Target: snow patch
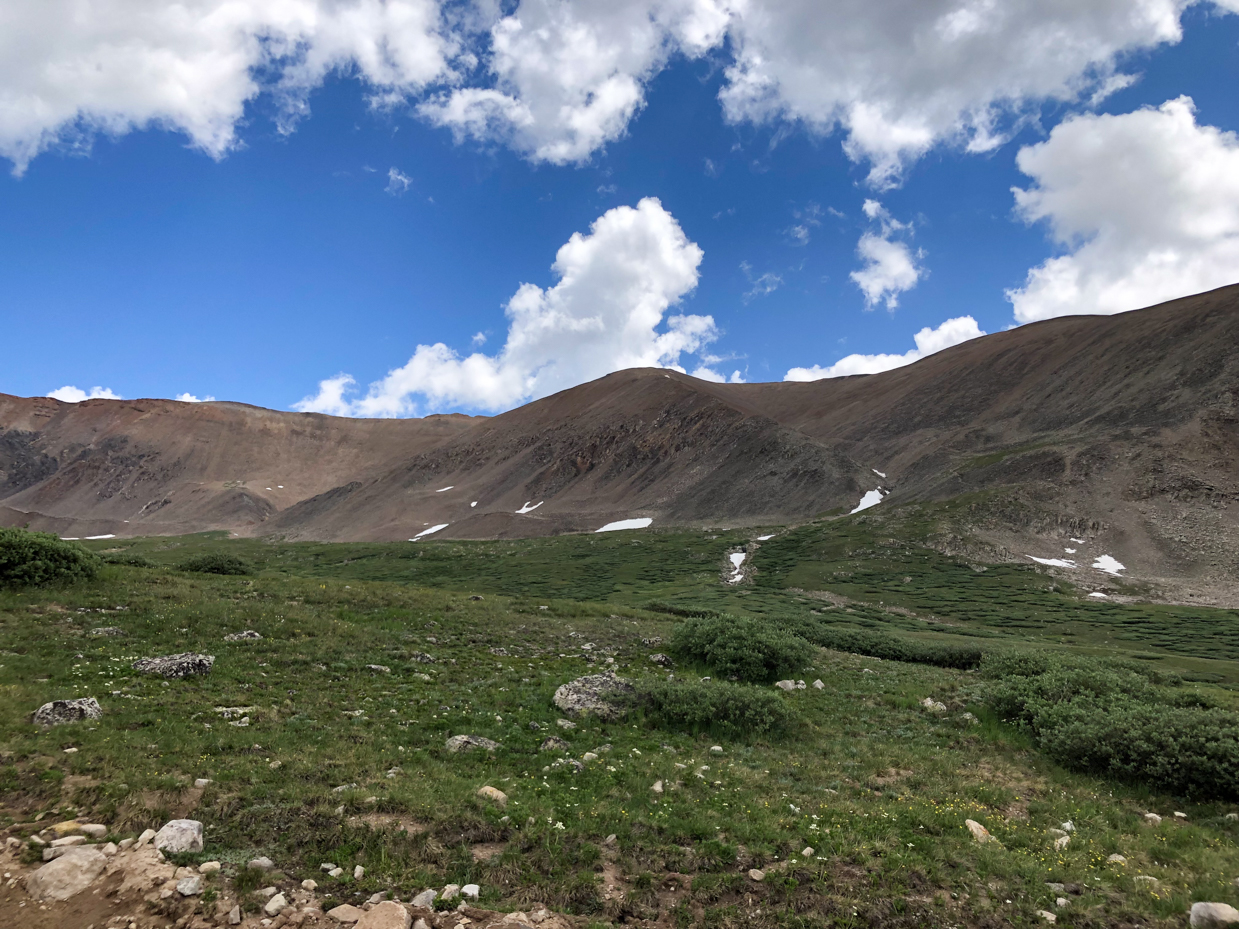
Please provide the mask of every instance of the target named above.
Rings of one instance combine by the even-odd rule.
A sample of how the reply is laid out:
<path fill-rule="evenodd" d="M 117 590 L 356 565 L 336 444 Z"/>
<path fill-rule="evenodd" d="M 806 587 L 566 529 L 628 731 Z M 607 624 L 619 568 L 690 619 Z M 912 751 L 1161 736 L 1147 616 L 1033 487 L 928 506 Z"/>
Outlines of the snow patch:
<path fill-rule="evenodd" d="M 857 507 L 850 511 L 851 515 L 883 502 L 883 493 L 879 488 L 865 493 L 861 499 Z"/>
<path fill-rule="evenodd" d="M 729 559 L 733 567 L 733 575 L 727 579 L 729 583 L 733 584 L 739 582 L 743 577 L 742 566 L 747 556 L 745 552 L 737 552 L 729 554 Z"/>
<path fill-rule="evenodd" d="M 453 489 L 454 485 L 450 485 L 440 489 L 435 492 L 440 493 Z"/>
<path fill-rule="evenodd" d="M 86 540 L 101 540 L 112 539 L 116 537 L 114 534 L 105 534 L 103 535 L 97 535 L 93 536 L 85 537 Z"/>
<path fill-rule="evenodd" d="M 470 503 L 470 507 L 474 509 L 477 505 L 477 501 L 475 501 Z"/>
<path fill-rule="evenodd" d="M 1029 555 L 1027 557 L 1036 562 L 1043 565 L 1070 568 L 1078 568 L 1079 566 L 1073 561 L 1053 558 L 1047 559 Z"/>
<path fill-rule="evenodd" d="M 871 469 L 875 474 L 884 479 L 888 476 L 886 474 L 876 469 Z"/>
<path fill-rule="evenodd" d="M 652 518 L 645 517 L 643 518 L 633 518 L 612 522 L 607 524 L 595 531 L 597 533 L 622 530 L 637 529 L 647 528 L 652 522 Z"/>
<path fill-rule="evenodd" d="M 1079 544 L 1086 544 L 1086 539 L 1081 539 L 1071 538 L 1070 541 Z"/>
<path fill-rule="evenodd" d="M 765 541 L 774 538 L 776 534 L 770 534 L 757 537 L 756 541 Z"/>
<path fill-rule="evenodd" d="M 1091 598 L 1108 599 L 1108 595 L 1104 593 L 1100 592 L 1093 592 L 1088 595 Z"/>
<path fill-rule="evenodd" d="M 447 527 L 450 524 L 437 524 L 419 533 L 413 538 L 408 541 L 415 541 L 423 537 L 437 532 Z"/>
<path fill-rule="evenodd" d="M 1078 549 L 1072 548 L 1066 548 L 1065 547 L 1064 552 L 1068 554 L 1075 554 L 1077 550 Z"/>
<path fill-rule="evenodd" d="M 527 501 L 522 508 L 515 511 L 518 514 L 526 514 L 541 506 L 544 501 L 541 501 L 537 504 L 531 506 L 529 501 Z"/>
<path fill-rule="evenodd" d="M 1110 574 L 1116 576 L 1121 572 L 1125 570 L 1125 566 L 1108 554 L 1103 554 L 1094 561 L 1092 567 Z"/>

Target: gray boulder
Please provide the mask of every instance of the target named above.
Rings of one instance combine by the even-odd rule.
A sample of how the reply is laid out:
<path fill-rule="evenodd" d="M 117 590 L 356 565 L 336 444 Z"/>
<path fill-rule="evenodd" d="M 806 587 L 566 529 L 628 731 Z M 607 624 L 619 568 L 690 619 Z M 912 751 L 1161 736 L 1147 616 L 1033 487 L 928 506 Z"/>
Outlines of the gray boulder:
<path fill-rule="evenodd" d="M 446 747 L 449 752 L 456 753 L 470 751 L 476 749 L 482 749 L 486 751 L 494 751 L 500 747 L 499 743 L 486 738 L 472 735 L 456 735 L 447 740 Z"/>
<path fill-rule="evenodd" d="M 627 709 L 625 702 L 635 694 L 635 689 L 630 682 L 609 672 L 585 676 L 560 686 L 553 696 L 554 705 L 568 715 L 580 718 L 592 716 L 605 720 L 615 720 L 623 716 Z"/>
<path fill-rule="evenodd" d="M 1215 929 L 1215 927 L 1226 927 L 1239 923 L 1239 911 L 1227 904 L 1214 902 L 1197 902 L 1192 905 L 1189 922 L 1192 929 Z"/>
<path fill-rule="evenodd" d="M 140 672 L 157 674 L 170 679 L 178 679 L 193 675 L 210 673 L 215 659 L 213 656 L 187 652 L 172 655 L 141 659 L 133 663 L 131 667 Z"/>
<path fill-rule="evenodd" d="M 565 740 L 556 736 L 552 736 L 543 741 L 540 747 L 540 751 L 566 751 L 570 749 L 570 744 Z"/>
<path fill-rule="evenodd" d="M 46 728 L 62 724 L 77 722 L 86 719 L 99 719 L 103 713 L 96 699 L 92 697 L 65 700 L 56 700 L 43 705 L 34 712 L 32 720 L 34 724 Z"/>
<path fill-rule="evenodd" d="M 107 857 L 95 849 L 86 847 L 68 849 L 64 854 L 30 874 L 26 880 L 27 891 L 34 899 L 42 901 L 64 901 L 86 889 L 105 869 Z"/>
<path fill-rule="evenodd" d="M 153 843 L 155 848 L 169 853 L 192 852 L 202 851 L 204 847 L 202 822 L 193 820 L 180 819 L 167 822 L 154 836 Z"/>
<path fill-rule="evenodd" d="M 224 637 L 224 641 L 231 642 L 241 641 L 260 640 L 263 638 L 256 630 L 245 630 L 240 632 L 226 635 Z"/>

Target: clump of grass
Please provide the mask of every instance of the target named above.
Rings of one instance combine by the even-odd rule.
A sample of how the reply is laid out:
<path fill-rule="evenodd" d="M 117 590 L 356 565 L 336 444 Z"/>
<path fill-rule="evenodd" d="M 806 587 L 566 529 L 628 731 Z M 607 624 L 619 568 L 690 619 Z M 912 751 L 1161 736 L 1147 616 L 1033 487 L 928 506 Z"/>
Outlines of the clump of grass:
<path fill-rule="evenodd" d="M 221 575 L 247 575 L 252 573 L 252 566 L 246 561 L 236 556 L 223 553 L 214 552 L 193 556 L 184 560 L 177 566 L 183 571 L 198 573 L 207 573 Z"/>
<path fill-rule="evenodd" d="M 656 600 L 645 604 L 644 608 L 648 611 L 685 618 L 696 617 L 718 618 L 722 615 L 718 610 L 696 605 L 689 605 L 675 604 Z"/>
<path fill-rule="evenodd" d="M 638 696 L 645 708 L 646 718 L 659 727 L 694 734 L 708 733 L 727 738 L 759 737 L 786 733 L 798 718 L 780 694 L 753 686 L 721 682 L 698 683 L 675 681 L 647 681 L 640 686 Z"/>
<path fill-rule="evenodd" d="M 99 556 L 73 543 L 62 540 L 54 534 L 35 532 L 17 528 L 0 528 L 0 587 L 44 586 L 71 583 L 96 578 L 101 562 Z"/>
<path fill-rule="evenodd" d="M 131 552 L 122 552 L 120 553 L 114 553 L 102 556 L 103 560 L 106 564 L 118 565 L 132 567 L 151 568 L 156 567 L 156 564 L 148 558 L 140 554 Z"/>
<path fill-rule="evenodd" d="M 705 664 L 721 677 L 749 683 L 769 683 L 798 671 L 810 662 L 813 648 L 806 640 L 779 627 L 746 618 L 722 615 L 718 617 L 690 619 L 676 627 L 671 640 L 671 649 L 680 657 Z"/>

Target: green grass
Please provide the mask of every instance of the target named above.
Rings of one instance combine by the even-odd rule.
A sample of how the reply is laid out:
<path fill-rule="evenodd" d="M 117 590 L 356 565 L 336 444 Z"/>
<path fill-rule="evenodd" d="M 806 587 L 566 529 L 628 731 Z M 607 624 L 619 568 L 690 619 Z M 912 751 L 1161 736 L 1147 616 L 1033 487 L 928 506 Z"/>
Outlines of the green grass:
<path fill-rule="evenodd" d="M 825 685 L 778 695 L 795 723 L 768 736 L 721 737 L 686 711 L 559 728 L 551 694 L 563 682 L 606 666 L 651 683 L 668 678 L 647 656 L 667 649 L 679 618 L 665 609 L 707 610 L 771 622 L 805 621 L 935 643 L 1143 656 L 1141 664 L 1211 677 L 1182 688 L 1232 706 L 1234 613 L 1138 605 L 1096 605 L 1033 567 L 960 564 L 923 546 L 933 521 L 916 513 L 904 521 L 845 519 L 784 532 L 755 552 L 755 584 L 723 585 L 726 556 L 758 532 L 647 532 L 496 543 L 293 544 L 199 536 L 92 545 L 148 559 L 158 567 L 105 565 L 98 579 L 69 588 L 0 593 L 0 795 L 8 821 L 86 811 L 124 835 L 191 809 L 207 826 L 206 858 L 220 858 L 230 872 L 254 854 L 268 854 L 290 876 L 315 878 L 337 903 L 392 889 L 405 898 L 424 887 L 477 881 L 487 906 L 518 910 L 540 901 L 604 924 L 663 915 L 676 926 L 1036 925 L 1035 909 L 1053 909 L 1048 880 L 1080 885 L 1061 925 L 1176 924 L 1195 898 L 1239 903 L 1239 823 L 1225 819 L 1230 805 L 1190 802 L 1131 784 L 1071 773 L 1039 754 L 1028 736 L 987 715 L 977 673 L 816 649 L 798 677 Z M 188 650 L 217 655 L 211 675 L 166 683 L 131 671 L 134 658 Z M 98 723 L 35 731 L 28 714 L 47 699 L 97 695 L 106 713 Z M 210 552 L 235 555 L 255 567 L 248 577 L 187 574 L 170 566 Z M 494 755 L 448 754 L 444 741 L 460 732 L 487 736 L 503 745 Z M 566 738 L 572 759 L 609 745 L 579 773 L 538 748 L 548 734 Z M 322 861 L 367 867 L 363 881 L 331 880 L 317 870 Z M 628 893 L 622 902 L 604 899 L 601 873 L 612 865 Z M 977 846 L 963 827 L 966 817 L 984 822 L 1002 844 Z M 1055 851 L 1050 829 L 1069 819 L 1078 827 L 1067 850 Z M 250 707 L 248 728 L 233 727 L 214 707 Z M 506 811 L 475 797 L 485 783 L 509 794 Z M 683 894 L 659 902 L 668 871 L 684 876 Z M 224 643 L 224 634 L 253 628 L 261 641 Z M 472 847 L 498 843 L 498 855 L 475 862 Z M 121 626 L 125 638 L 89 636 L 100 626 Z M 680 666 L 675 679 L 693 682 L 707 670 Z M 1132 881 L 1141 872 L 1160 878 L 1154 892 Z M 920 707 L 925 696 L 947 704 L 941 715 Z M 1141 819 L 1148 809 L 1168 817 L 1155 829 Z M 762 885 L 743 876 L 751 866 L 769 871 Z M 189 787 L 198 776 L 213 779 L 200 798 Z M 842 607 L 821 599 L 821 591 L 849 599 Z"/>

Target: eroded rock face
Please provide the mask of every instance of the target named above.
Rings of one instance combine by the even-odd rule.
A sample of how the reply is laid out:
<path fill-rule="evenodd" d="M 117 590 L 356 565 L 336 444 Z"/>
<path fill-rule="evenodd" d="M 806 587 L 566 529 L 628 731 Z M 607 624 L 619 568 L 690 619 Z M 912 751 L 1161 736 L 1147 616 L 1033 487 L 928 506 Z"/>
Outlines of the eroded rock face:
<path fill-rule="evenodd" d="M 585 676 L 560 686 L 556 691 L 553 698 L 554 705 L 568 715 L 580 718 L 592 716 L 605 720 L 614 720 L 623 716 L 628 708 L 624 704 L 635 692 L 633 685 L 625 679 L 617 677 L 612 671 L 599 674 Z"/>
<path fill-rule="evenodd" d="M 34 899 L 42 901 L 64 901 L 86 889 L 105 869 L 107 857 L 94 848 L 78 847 L 72 848 L 28 876 L 26 880 L 27 891 Z"/>
<path fill-rule="evenodd" d="M 92 697 L 75 699 L 56 700 L 43 705 L 34 712 L 32 721 L 36 725 L 46 728 L 63 724 L 76 722 L 86 719 L 99 719 L 103 713 L 96 699 Z"/>
<path fill-rule="evenodd" d="M 178 679 L 193 675 L 210 673 L 215 659 L 213 656 L 188 652 L 165 656 L 141 659 L 131 664 L 134 669 L 141 672 L 158 674 L 168 679 Z"/>

